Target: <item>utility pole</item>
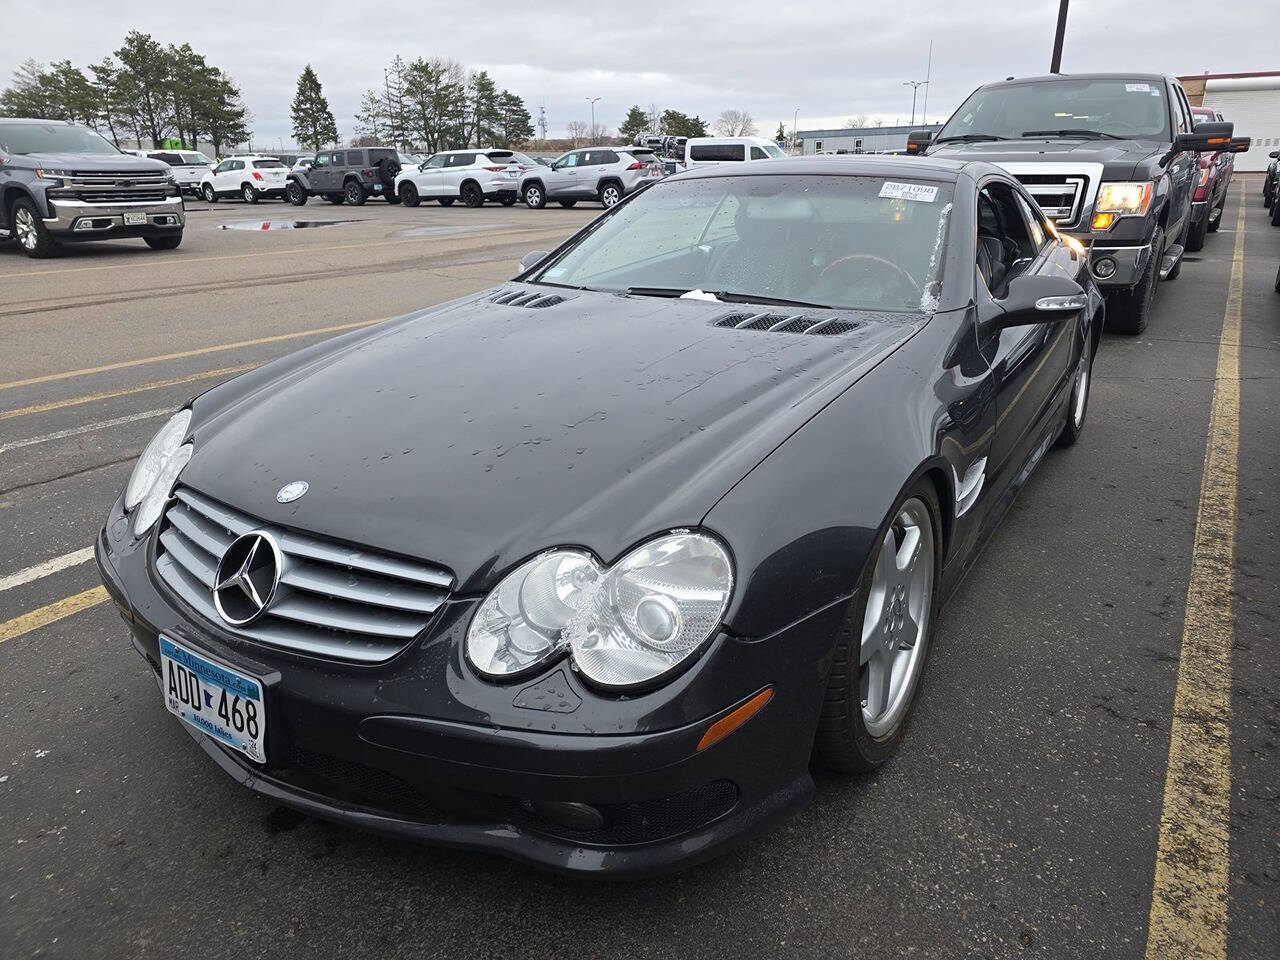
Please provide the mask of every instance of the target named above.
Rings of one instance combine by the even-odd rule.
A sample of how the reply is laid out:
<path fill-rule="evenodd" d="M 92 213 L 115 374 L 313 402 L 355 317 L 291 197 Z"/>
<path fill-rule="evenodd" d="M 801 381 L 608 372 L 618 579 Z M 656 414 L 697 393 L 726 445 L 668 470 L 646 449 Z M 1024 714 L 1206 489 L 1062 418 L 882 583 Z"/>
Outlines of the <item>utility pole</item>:
<path fill-rule="evenodd" d="M 1063 46 L 1068 10 L 1068 0 L 1060 0 L 1060 4 L 1051 63 L 1050 73 L 1057 74 L 1061 72 L 1061 63 Z"/>
<path fill-rule="evenodd" d="M 585 98 L 591 104 L 591 120 L 590 137 L 594 141 L 599 139 L 596 128 L 595 115 L 595 103 L 602 99 L 601 97 Z"/>
<path fill-rule="evenodd" d="M 544 142 L 547 138 L 547 121 L 545 101 L 540 106 L 539 126 L 541 131 L 541 138 Z"/>
<path fill-rule="evenodd" d="M 926 74 L 924 102 L 922 110 L 922 125 L 927 126 L 928 122 L 927 118 L 928 86 L 931 80 L 931 67 L 932 45 L 932 40 L 930 40 L 929 45 Z"/>
<path fill-rule="evenodd" d="M 795 110 L 793 117 L 793 123 L 791 143 L 792 150 L 794 151 L 797 143 L 798 110 L 798 106 Z"/>
<path fill-rule="evenodd" d="M 901 85 L 911 86 L 913 90 L 913 99 L 911 119 L 911 125 L 915 126 L 916 105 L 916 101 L 918 89 L 923 86 L 927 87 L 929 80 L 924 81 L 906 81 Z"/>

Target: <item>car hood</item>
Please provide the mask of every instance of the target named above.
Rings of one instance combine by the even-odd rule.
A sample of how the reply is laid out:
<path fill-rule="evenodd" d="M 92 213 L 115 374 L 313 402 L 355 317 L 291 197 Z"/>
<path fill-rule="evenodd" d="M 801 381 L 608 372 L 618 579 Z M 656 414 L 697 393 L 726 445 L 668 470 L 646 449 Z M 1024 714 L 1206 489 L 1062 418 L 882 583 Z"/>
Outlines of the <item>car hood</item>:
<path fill-rule="evenodd" d="M 1145 140 L 1098 140 L 1059 138 L 1048 138 L 989 142 L 941 144 L 928 150 L 928 156 L 985 161 L 998 164 L 1005 162 L 1086 163 L 1103 164 L 1103 177 L 1108 180 L 1125 179 L 1132 176 L 1137 165 L 1148 158 L 1158 154 L 1168 146 Z"/>
<path fill-rule="evenodd" d="M 48 167 L 54 169 L 69 169 L 77 171 L 99 171 L 106 172 L 127 171 L 146 172 L 168 170 L 167 165 L 160 161 L 149 158 L 138 157 L 130 154 L 108 155 L 87 155 L 72 153 L 29 153 L 13 158 L 23 160 L 32 167 Z"/>
<path fill-rule="evenodd" d="M 610 562 L 636 542 L 661 531 L 699 524 L 717 500 L 806 420 L 925 324 L 926 316 L 840 313 L 859 324 L 852 332 L 831 336 L 759 332 L 714 326 L 724 315 L 758 313 L 762 308 L 512 285 L 371 329 L 329 348 L 315 348 L 209 392 L 195 403 L 195 453 L 181 481 L 265 521 L 450 567 L 464 593 L 481 589 L 515 562 L 548 547 L 575 544 Z M 565 302 L 540 308 L 497 304 L 494 296 L 524 292 L 564 294 Z M 305 496 L 285 506 L 276 502 L 277 489 L 299 479 L 311 486 Z"/>

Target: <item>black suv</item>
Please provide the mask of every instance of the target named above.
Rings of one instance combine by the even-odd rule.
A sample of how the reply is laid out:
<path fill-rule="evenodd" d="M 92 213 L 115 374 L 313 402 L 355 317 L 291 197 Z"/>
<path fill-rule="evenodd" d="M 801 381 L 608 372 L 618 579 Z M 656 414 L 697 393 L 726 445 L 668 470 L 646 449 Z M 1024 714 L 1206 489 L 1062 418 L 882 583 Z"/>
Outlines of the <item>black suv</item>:
<path fill-rule="evenodd" d="M 395 179 L 401 168 L 398 150 L 388 147 L 319 150 L 308 169 L 296 168 L 289 172 L 285 196 L 294 205 L 303 206 L 311 195 L 321 196 L 335 204 L 361 205 L 371 196 L 382 196 L 390 203 L 400 202 L 395 190 Z"/>
<path fill-rule="evenodd" d="M 1176 78 L 1144 74 L 1049 75 L 980 86 L 956 111 L 933 139 L 925 130 L 911 133 L 907 152 L 985 160 L 996 163 L 1015 175 L 1059 229 L 1089 248 L 1090 270 L 1107 296 L 1107 327 L 1135 335 L 1147 325 L 1157 283 L 1178 276 L 1199 173 L 1198 151 L 1232 150 L 1233 125 L 1227 122 L 1195 123 L 1189 102 Z"/>

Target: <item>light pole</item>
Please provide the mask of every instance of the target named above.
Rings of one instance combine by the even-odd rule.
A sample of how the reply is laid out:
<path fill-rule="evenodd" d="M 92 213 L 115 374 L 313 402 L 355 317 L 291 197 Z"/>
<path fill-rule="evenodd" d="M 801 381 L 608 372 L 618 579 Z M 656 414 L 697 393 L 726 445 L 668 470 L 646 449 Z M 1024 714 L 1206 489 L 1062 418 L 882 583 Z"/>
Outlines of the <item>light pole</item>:
<path fill-rule="evenodd" d="M 915 126 L 915 121 L 916 101 L 918 89 L 923 86 L 927 86 L 930 81 L 905 81 L 902 85 L 912 86 L 913 92 L 913 101 L 911 119 L 911 125 Z"/>
<path fill-rule="evenodd" d="M 589 97 L 585 99 L 591 104 L 591 123 L 590 136 L 593 141 L 598 140 L 596 129 L 595 115 L 594 111 L 596 102 L 603 98 L 597 97 L 591 98 Z"/>
<path fill-rule="evenodd" d="M 797 143 L 798 107 L 795 110 L 793 117 L 793 124 L 791 142 L 791 147 L 794 152 Z"/>
<path fill-rule="evenodd" d="M 1060 0 L 1060 4 L 1050 70 L 1054 74 L 1061 73 L 1061 61 L 1064 38 L 1068 9 L 1068 0 Z"/>

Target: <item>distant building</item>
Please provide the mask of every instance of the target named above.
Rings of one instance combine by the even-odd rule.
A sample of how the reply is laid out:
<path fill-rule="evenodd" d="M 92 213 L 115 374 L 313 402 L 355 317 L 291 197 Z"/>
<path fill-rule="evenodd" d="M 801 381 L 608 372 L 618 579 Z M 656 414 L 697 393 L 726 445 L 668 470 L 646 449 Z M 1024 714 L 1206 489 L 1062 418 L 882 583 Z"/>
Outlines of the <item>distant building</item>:
<path fill-rule="evenodd" d="M 1269 153 L 1280 148 L 1280 70 L 1248 73 L 1191 75 L 1178 77 L 1192 106 L 1201 106 L 1219 111 L 1225 119 L 1233 122 L 1236 136 L 1249 136 L 1252 140 L 1251 150 L 1235 157 L 1234 170 L 1242 172 L 1264 171 L 1269 163 Z"/>
<path fill-rule="evenodd" d="M 921 124 L 914 126 L 909 125 L 834 129 L 806 130 L 798 131 L 797 138 L 801 145 L 803 155 L 844 152 L 854 154 L 863 153 L 899 153 L 905 151 L 908 133 L 913 130 L 920 129 L 936 134 L 942 124 Z"/>

